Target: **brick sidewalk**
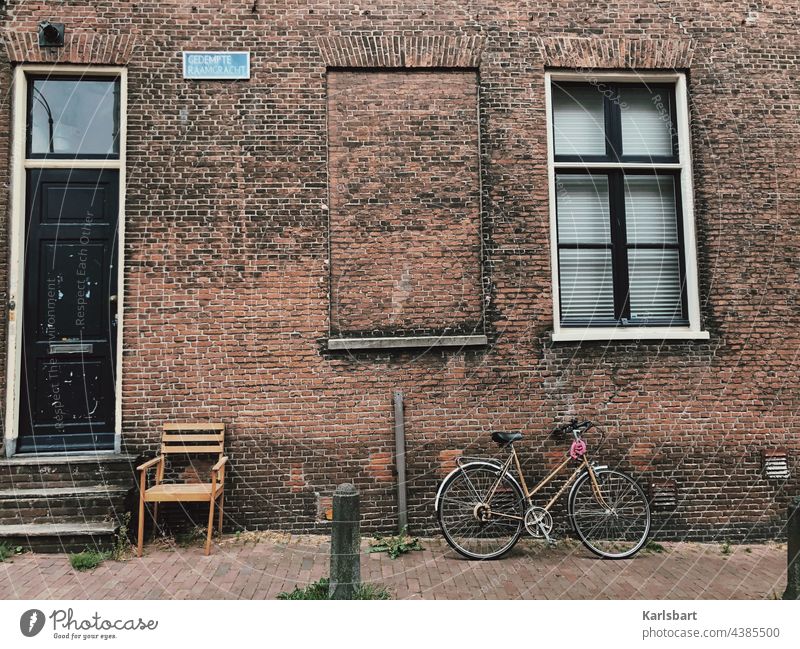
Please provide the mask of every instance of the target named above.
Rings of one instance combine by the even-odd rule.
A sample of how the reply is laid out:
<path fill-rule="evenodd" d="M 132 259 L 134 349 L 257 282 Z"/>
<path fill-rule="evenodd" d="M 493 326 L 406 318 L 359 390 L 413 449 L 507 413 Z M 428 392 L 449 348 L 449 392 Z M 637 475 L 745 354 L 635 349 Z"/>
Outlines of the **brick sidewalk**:
<path fill-rule="evenodd" d="M 642 552 L 634 560 L 615 562 L 596 559 L 580 546 L 564 542 L 552 549 L 523 540 L 504 560 L 474 563 L 458 558 L 441 539 L 424 539 L 424 549 L 392 560 L 384 554 L 363 554 L 362 579 L 384 584 L 397 599 L 635 599 L 751 599 L 779 597 L 785 586 L 786 548 L 780 544 L 732 546 L 726 556 L 719 544 L 667 543 L 663 553 Z M 173 548 L 164 545 L 150 545 L 143 559 L 106 562 L 92 572 L 76 573 L 65 555 L 26 554 L 0 564 L 0 599 L 265 599 L 328 575 L 328 537 L 249 533 L 246 538 L 225 538 L 207 559 L 199 547 Z"/>

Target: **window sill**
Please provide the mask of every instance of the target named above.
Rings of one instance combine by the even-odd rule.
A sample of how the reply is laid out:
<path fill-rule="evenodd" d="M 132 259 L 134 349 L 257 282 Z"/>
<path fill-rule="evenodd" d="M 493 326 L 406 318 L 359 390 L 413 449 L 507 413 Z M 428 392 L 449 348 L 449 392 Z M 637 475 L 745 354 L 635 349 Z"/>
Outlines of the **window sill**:
<path fill-rule="evenodd" d="M 617 340 L 707 340 L 711 337 L 708 332 L 684 327 L 645 327 L 630 328 L 597 327 L 591 328 L 560 329 L 551 333 L 552 342 L 612 341 Z"/>
<path fill-rule="evenodd" d="M 328 350 L 375 350 L 421 348 L 484 346 L 488 341 L 486 335 L 445 335 L 441 336 L 384 337 L 380 338 L 333 338 L 328 340 L 327 346 Z"/>

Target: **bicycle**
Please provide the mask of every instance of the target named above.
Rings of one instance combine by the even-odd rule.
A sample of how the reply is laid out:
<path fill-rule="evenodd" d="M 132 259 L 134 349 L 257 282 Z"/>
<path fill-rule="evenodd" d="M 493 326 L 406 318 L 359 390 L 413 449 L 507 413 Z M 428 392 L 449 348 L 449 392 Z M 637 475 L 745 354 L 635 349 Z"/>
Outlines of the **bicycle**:
<path fill-rule="evenodd" d="M 645 545 L 650 529 L 650 507 L 645 493 L 635 480 L 622 472 L 589 462 L 586 444 L 581 435 L 595 426 L 591 421 L 579 422 L 574 418 L 570 423 L 557 427 L 552 434 L 572 433 L 573 440 L 564 460 L 531 490 L 527 487 L 514 443 L 522 438 L 522 433 L 493 433 L 491 439 L 510 452 L 506 460 L 491 458 L 458 458 L 457 467 L 441 483 L 435 501 L 435 509 L 440 527 L 447 542 L 456 552 L 470 559 L 492 559 L 501 557 L 513 548 L 525 528 L 532 537 L 545 539 L 552 545 L 553 518 L 549 510 L 571 484 L 568 500 L 568 516 L 579 539 L 591 552 L 603 558 L 620 559 L 632 557 Z M 534 505 L 532 497 L 556 477 L 573 461 L 578 464 L 573 473 L 544 507 Z M 517 471 L 519 482 L 511 473 L 512 464 Z"/>

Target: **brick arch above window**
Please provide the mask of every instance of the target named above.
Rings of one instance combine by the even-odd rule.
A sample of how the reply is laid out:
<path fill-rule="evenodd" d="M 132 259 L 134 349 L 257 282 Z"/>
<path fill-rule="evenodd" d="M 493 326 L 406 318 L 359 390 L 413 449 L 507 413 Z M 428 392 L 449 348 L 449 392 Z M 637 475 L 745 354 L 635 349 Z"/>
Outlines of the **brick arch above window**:
<path fill-rule="evenodd" d="M 11 63 L 62 63 L 112 65 L 126 65 L 131 58 L 136 45 L 136 36 L 129 34 L 100 34 L 88 32 L 71 32 L 67 30 L 64 47 L 39 47 L 38 42 L 38 34 L 33 32 L 6 32 L 3 37 L 8 58 Z"/>
<path fill-rule="evenodd" d="M 667 69 L 671 70 L 688 69 L 691 65 L 693 53 L 693 42 L 688 38 L 660 39 L 593 37 L 544 37 L 538 39 L 539 50 L 545 67 L 580 69 Z"/>
<path fill-rule="evenodd" d="M 316 39 L 326 67 L 357 68 L 475 68 L 479 67 L 485 37 L 478 34 L 469 35 L 436 33 L 416 36 L 398 35 L 373 36 L 361 34 L 320 36 Z"/>

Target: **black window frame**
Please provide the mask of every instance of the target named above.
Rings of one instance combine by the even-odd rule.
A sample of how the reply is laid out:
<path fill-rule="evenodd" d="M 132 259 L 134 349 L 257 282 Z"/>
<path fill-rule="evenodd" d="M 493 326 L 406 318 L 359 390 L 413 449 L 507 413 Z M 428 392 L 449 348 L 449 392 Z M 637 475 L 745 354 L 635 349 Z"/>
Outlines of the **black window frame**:
<path fill-rule="evenodd" d="M 562 308 L 559 308 L 561 328 L 621 327 L 689 327 L 686 261 L 681 184 L 682 168 L 658 166 L 679 164 L 680 160 L 676 108 L 676 83 L 604 82 L 603 86 L 612 92 L 603 92 L 606 143 L 606 155 L 553 155 L 554 164 L 553 177 L 557 187 L 559 175 L 588 175 L 605 176 L 608 182 L 609 194 L 610 239 L 608 244 L 561 243 L 558 230 L 560 223 L 557 198 L 555 202 L 556 218 L 556 243 L 558 259 L 559 289 L 559 304 L 564 305 L 564 286 L 561 276 L 561 249 L 603 249 L 611 251 L 614 315 L 613 319 L 565 319 Z M 629 249 L 666 249 L 678 251 L 681 307 L 680 317 L 631 319 L 630 304 L 628 253 Z M 677 243 L 629 243 L 627 239 L 627 223 L 625 205 L 625 177 L 639 175 L 672 176 L 674 190 Z M 651 91 L 660 91 L 668 98 L 671 120 L 672 156 L 659 156 L 625 155 L 622 151 L 621 113 L 619 105 L 619 88 L 626 87 L 646 88 Z M 551 87 L 590 87 L 597 84 L 580 81 L 565 81 L 551 80 Z M 558 167 L 559 163 L 604 163 L 617 166 L 581 166 Z M 553 137 L 555 143 L 556 115 L 551 104 Z M 648 163 L 650 167 L 624 167 L 636 163 Z"/>
<path fill-rule="evenodd" d="M 678 163 L 680 155 L 676 109 L 675 84 L 634 82 L 609 82 L 593 83 L 577 81 L 565 81 L 551 80 L 551 88 L 588 87 L 595 87 L 603 96 L 606 155 L 559 154 L 554 150 L 554 162 L 628 163 L 669 164 Z M 622 125 L 620 103 L 620 88 L 643 88 L 653 92 L 661 90 L 667 97 L 671 128 L 672 156 L 624 155 L 622 143 Z M 555 142 L 556 116 L 554 109 L 552 115 L 553 142 Z"/>
<path fill-rule="evenodd" d="M 122 126 L 121 103 L 121 75 L 92 75 L 26 74 L 27 85 L 25 136 L 25 153 L 26 159 L 35 160 L 49 159 L 56 160 L 120 160 L 120 150 L 121 146 L 120 137 Z M 93 82 L 98 81 L 115 82 L 115 92 L 116 132 L 113 140 L 117 145 L 117 151 L 113 153 L 94 154 L 64 153 L 33 153 L 31 149 L 32 144 L 34 87 L 35 81 L 43 80 L 86 82 Z"/>

